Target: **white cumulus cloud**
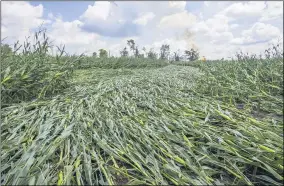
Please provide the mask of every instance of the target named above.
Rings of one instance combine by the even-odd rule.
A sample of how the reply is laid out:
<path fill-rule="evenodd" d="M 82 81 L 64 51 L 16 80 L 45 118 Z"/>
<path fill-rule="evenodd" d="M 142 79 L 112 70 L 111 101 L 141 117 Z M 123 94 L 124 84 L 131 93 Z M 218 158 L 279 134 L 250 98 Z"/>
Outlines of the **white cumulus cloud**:
<path fill-rule="evenodd" d="M 93 6 L 89 5 L 87 9 L 81 17 L 81 18 L 86 19 L 96 20 L 97 19 L 103 20 L 107 20 L 110 14 L 111 6 L 112 4 L 109 2 L 108 1 L 104 2 L 97 1 Z"/>
<path fill-rule="evenodd" d="M 259 21 L 268 21 L 276 19 L 280 19 L 282 18 L 283 20 L 283 1 L 267 1 L 266 4 L 267 4 L 267 8 L 261 15 L 261 17 Z"/>
<path fill-rule="evenodd" d="M 165 28 L 180 29 L 184 29 L 193 25 L 196 21 L 196 16 L 186 11 L 184 11 L 170 15 L 162 17 L 158 26 L 158 27 Z"/>
<path fill-rule="evenodd" d="M 145 12 L 147 13 L 142 13 L 138 18 L 133 21 L 133 23 L 140 25 L 144 25 L 145 26 L 148 22 L 148 21 L 152 20 L 155 16 L 156 15 L 152 12 Z"/>
<path fill-rule="evenodd" d="M 169 7 L 178 9 L 183 10 L 184 10 L 186 5 L 186 1 L 169 1 Z"/>
<path fill-rule="evenodd" d="M 251 28 L 242 31 L 241 37 L 235 38 L 231 41 L 231 43 L 236 44 L 249 44 L 255 42 L 262 42 L 266 41 L 267 42 L 273 39 L 283 37 L 283 33 L 280 32 L 279 28 L 276 27 L 269 24 L 265 24 L 263 23 L 257 22 Z"/>
<path fill-rule="evenodd" d="M 2 10 L 1 14 L 2 18 L 1 29 L 2 38 L 8 37 L 7 38 L 7 40 L 12 41 L 23 41 L 26 37 L 31 35 L 33 29 L 36 29 L 43 24 L 50 23 L 50 21 L 43 18 L 43 7 L 42 5 L 34 6 L 31 5 L 27 2 L 14 2 L 6 1 L 1 3 L 2 5 Z"/>
<path fill-rule="evenodd" d="M 103 48 L 110 51 L 112 55 L 119 56 L 119 51 L 125 47 L 128 39 L 134 39 L 140 50 L 145 46 L 148 50 L 153 47 L 157 53 L 162 44 L 169 44 L 172 52 L 177 51 L 179 48 L 182 54 L 184 50 L 189 49 L 193 47 L 198 49 L 201 56 L 205 55 L 207 59 L 214 59 L 232 56 L 238 49 L 254 52 L 264 49 L 271 43 L 276 42 L 277 39 L 283 37 L 283 26 L 278 23 L 283 23 L 283 2 L 279 1 L 245 2 L 205 2 L 200 4 L 202 5 L 192 12 L 186 8 L 195 6 L 188 1 L 148 2 L 137 2 L 132 1 L 116 2 L 117 6 L 113 3 L 96 1 L 93 5 L 89 5 L 82 14 L 75 19 L 71 20 L 66 18 L 64 12 L 55 13 L 51 10 L 47 10 L 41 5 L 36 6 L 32 5 L 28 2 L 8 2 L 6 1 L 2 3 L 2 24 L 1 26 L 2 38 L 7 37 L 15 41 L 30 36 L 33 30 L 45 22 L 48 29 L 48 35 L 53 40 L 55 45 L 65 44 L 67 52 L 79 54 L 83 52 L 91 53 Z"/>

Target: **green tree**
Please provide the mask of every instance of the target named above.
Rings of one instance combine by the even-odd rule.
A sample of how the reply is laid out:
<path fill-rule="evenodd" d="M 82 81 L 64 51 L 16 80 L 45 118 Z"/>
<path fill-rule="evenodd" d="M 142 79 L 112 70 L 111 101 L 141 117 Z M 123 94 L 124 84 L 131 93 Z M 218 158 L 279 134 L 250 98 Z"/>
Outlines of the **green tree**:
<path fill-rule="evenodd" d="M 135 45 L 135 41 L 132 39 L 131 39 L 127 41 L 127 45 L 129 46 L 130 50 L 132 50 L 132 51 L 135 57 L 136 48 Z"/>
<path fill-rule="evenodd" d="M 147 52 L 145 47 L 142 48 L 142 49 L 145 53 L 146 55 Z"/>
<path fill-rule="evenodd" d="M 3 44 L 5 45 L 1 45 L 1 55 L 7 55 L 11 53 L 12 53 L 12 48 L 7 44 Z"/>
<path fill-rule="evenodd" d="M 153 59 L 157 59 L 157 53 L 154 52 L 153 48 L 151 48 L 150 51 L 149 51 L 147 56 L 149 57 L 147 58 Z"/>
<path fill-rule="evenodd" d="M 121 57 L 128 57 L 129 54 L 126 47 L 121 51 L 120 50 Z"/>
<path fill-rule="evenodd" d="M 174 61 L 180 61 L 181 57 L 180 58 L 179 49 L 178 51 L 174 52 Z"/>
<path fill-rule="evenodd" d="M 167 59 L 170 53 L 170 46 L 165 44 L 166 45 L 162 45 L 160 49 L 160 59 Z"/>
<path fill-rule="evenodd" d="M 140 56 L 138 46 L 136 46 L 134 55 L 135 57 L 139 57 Z"/>
<path fill-rule="evenodd" d="M 92 56 L 96 58 L 97 57 L 97 53 L 95 52 L 93 52 Z"/>
<path fill-rule="evenodd" d="M 193 61 L 198 59 L 199 58 L 199 54 L 197 50 L 192 49 L 190 50 L 186 50 L 185 53 L 186 58 L 190 61 Z"/>
<path fill-rule="evenodd" d="M 108 56 L 108 54 L 106 50 L 104 49 L 99 49 L 99 57 L 102 58 L 107 58 Z"/>

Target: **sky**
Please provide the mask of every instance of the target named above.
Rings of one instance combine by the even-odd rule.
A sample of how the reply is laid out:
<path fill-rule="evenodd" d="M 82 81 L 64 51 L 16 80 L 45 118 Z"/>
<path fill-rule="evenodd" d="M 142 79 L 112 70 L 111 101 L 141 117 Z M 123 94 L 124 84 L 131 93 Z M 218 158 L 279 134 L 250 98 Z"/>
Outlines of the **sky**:
<path fill-rule="evenodd" d="M 102 48 L 110 51 L 111 55 L 118 56 L 120 51 L 127 45 L 127 40 L 133 39 L 140 50 L 145 47 L 148 52 L 151 48 L 157 52 L 162 44 L 169 44 L 172 53 L 177 51 L 181 54 L 186 50 L 193 48 L 199 50 L 200 56 L 204 56 L 208 59 L 219 59 L 232 57 L 238 51 L 259 54 L 273 44 L 280 42 L 283 49 L 283 1 L 277 1 L 158 1 L 128 1 L 124 2 L 120 1 L 71 1 L 67 2 L 61 1 L 34 1 L 30 2 L 26 1 L 1 1 L 1 39 L 5 38 L 4 42 L 11 44 L 17 41 L 22 43 L 26 37 L 31 36 L 38 29 L 40 25 L 47 29 L 47 34 L 52 41 L 54 45 L 60 46 L 65 45 L 65 50 L 71 54 L 79 54 L 83 53 L 90 55 Z"/>

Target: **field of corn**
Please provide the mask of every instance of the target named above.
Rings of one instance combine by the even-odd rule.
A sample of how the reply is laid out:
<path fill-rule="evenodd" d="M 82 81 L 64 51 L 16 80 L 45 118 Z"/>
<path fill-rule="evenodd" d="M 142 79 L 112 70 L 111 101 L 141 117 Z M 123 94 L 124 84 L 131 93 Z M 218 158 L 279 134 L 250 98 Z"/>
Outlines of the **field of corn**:
<path fill-rule="evenodd" d="M 159 60 L 124 58 L 95 58 L 83 56 L 68 56 L 59 47 L 57 56 L 50 56 L 47 52 L 50 46 L 45 34 L 37 33 L 35 38 L 44 37 L 33 44 L 26 42 L 21 53 L 1 54 L 1 183 L 7 185 L 35 184 L 40 185 L 123 185 L 127 184 L 164 185 L 170 184 L 181 185 L 260 185 L 265 184 L 282 185 L 283 181 L 283 53 L 276 48 L 265 52 L 271 52 L 270 56 L 260 59 L 243 55 L 237 60 L 226 61 L 188 62 L 176 62 L 171 63 Z M 19 48 L 15 45 L 15 51 Z"/>

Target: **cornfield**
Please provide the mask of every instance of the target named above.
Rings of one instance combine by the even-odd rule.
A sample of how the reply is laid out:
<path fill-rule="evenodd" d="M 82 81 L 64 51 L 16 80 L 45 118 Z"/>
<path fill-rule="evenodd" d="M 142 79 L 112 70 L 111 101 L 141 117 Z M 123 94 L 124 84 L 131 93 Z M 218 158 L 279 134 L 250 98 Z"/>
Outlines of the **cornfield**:
<path fill-rule="evenodd" d="M 126 184 L 165 185 L 171 184 L 178 185 L 261 185 L 265 184 L 282 185 L 283 181 L 283 54 L 266 59 L 244 58 L 243 60 L 170 63 L 158 60 L 123 58 L 107 58 L 103 59 L 84 56 L 67 56 L 61 49 L 56 57 L 48 55 L 49 44 L 45 35 L 43 42 L 36 42 L 33 50 L 25 46 L 22 53 L 12 53 L 2 58 L 1 87 L 1 183 L 5 185 L 122 185 Z"/>

